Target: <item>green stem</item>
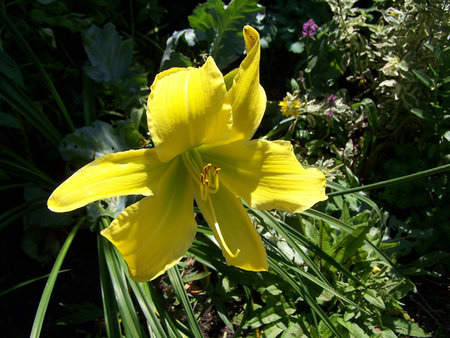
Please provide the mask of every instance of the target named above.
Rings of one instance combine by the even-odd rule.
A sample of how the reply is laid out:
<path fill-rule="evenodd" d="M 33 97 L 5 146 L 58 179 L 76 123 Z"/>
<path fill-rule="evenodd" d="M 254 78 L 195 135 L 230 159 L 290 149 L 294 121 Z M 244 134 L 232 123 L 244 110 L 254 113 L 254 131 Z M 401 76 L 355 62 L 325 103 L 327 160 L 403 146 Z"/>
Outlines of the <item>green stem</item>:
<path fill-rule="evenodd" d="M 335 196 L 347 194 L 356 192 L 367 191 L 381 188 L 414 180 L 424 177 L 445 172 L 450 171 L 450 164 L 445 165 L 412 174 L 403 176 L 396 178 L 388 180 L 375 183 L 349 189 L 340 191 L 335 191 L 328 194 L 328 196 Z"/>

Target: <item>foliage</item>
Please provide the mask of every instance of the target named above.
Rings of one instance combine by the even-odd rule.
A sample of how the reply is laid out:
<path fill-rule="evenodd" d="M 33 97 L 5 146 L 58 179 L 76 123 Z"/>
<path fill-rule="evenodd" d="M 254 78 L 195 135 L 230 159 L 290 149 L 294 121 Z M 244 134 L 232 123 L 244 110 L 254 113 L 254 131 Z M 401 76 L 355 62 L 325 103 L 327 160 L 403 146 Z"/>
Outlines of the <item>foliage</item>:
<path fill-rule="evenodd" d="M 260 336 L 363 337 L 428 336 L 427 332 L 446 337 L 445 318 L 439 324 L 439 309 L 430 309 L 435 321 L 423 322 L 403 303 L 418 293 L 411 280 L 424 276 L 440 283 L 448 270 L 448 175 L 446 167 L 439 174 L 396 185 L 390 184 L 369 196 L 363 192 L 348 193 L 348 188 L 414 173 L 449 163 L 449 88 L 448 3 L 444 1 L 397 1 L 315 0 L 307 1 L 281 0 L 266 2 L 235 0 L 226 5 L 220 0 L 163 4 L 155 0 L 124 3 L 115 0 L 70 2 L 65 0 L 1 3 L 0 13 L 0 191 L 9 198 L 1 204 L 0 221 L 3 278 L 1 282 L 0 297 L 8 306 L 0 310 L 2 331 L 9 336 L 61 335 L 74 332 L 81 336 L 225 336 Z M 120 254 L 98 233 L 125 207 L 140 197 L 130 196 L 96 202 L 71 214 L 53 214 L 46 209 L 46 198 L 59 182 L 88 161 L 110 152 L 150 146 L 144 117 L 148 85 L 159 71 L 173 66 L 196 66 L 202 64 L 206 55 L 212 55 L 224 72 L 231 70 L 245 50 L 242 40 L 242 26 L 251 23 L 261 32 L 262 55 L 261 80 L 270 101 L 258 137 L 290 140 L 301 162 L 321 167 L 327 174 L 330 199 L 299 215 L 247 209 L 268 251 L 270 271 L 262 273 L 247 272 L 226 265 L 203 217 L 198 213 L 199 234 L 183 262 L 155 281 L 140 284 L 131 280 Z M 313 34 L 302 36 L 302 25 L 312 18 L 319 27 Z M 47 286 L 37 281 L 49 273 Z"/>
<path fill-rule="evenodd" d="M 210 55 L 214 58 L 219 68 L 224 69 L 234 61 L 241 55 L 245 48 L 242 37 L 242 29 L 245 24 L 255 24 L 261 17 L 263 9 L 256 0 L 236 0 L 232 2 L 227 6 L 220 0 L 208 0 L 207 2 L 200 4 L 194 9 L 192 14 L 188 17 L 190 28 L 174 32 L 167 42 L 167 46 L 162 59 L 160 69 L 163 70 L 175 66 L 187 66 L 195 64 L 203 64 L 205 56 Z M 193 50 L 197 50 L 197 54 L 192 55 Z M 190 53 L 191 57 L 184 54 Z"/>

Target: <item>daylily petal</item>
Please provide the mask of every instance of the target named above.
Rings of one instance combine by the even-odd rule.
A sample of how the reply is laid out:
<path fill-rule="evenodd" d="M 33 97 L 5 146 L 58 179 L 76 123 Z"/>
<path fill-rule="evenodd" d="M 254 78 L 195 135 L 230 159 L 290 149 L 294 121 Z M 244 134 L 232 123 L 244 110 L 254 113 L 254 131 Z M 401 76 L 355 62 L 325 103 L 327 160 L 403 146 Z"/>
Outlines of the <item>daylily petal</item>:
<path fill-rule="evenodd" d="M 204 160 L 221 168 L 220 175 L 220 182 L 238 196 L 246 201 L 251 207 L 259 209 L 279 209 L 291 212 L 300 212 L 311 207 L 316 203 L 327 199 L 325 192 L 326 182 L 323 173 L 314 168 L 304 169 L 294 155 L 291 144 L 286 141 L 275 141 L 253 140 L 251 141 L 237 141 L 233 143 L 204 147 L 200 151 Z"/>
<path fill-rule="evenodd" d="M 235 196 L 225 187 L 221 186 L 217 192 L 209 195 L 212 204 L 202 199 L 197 190 L 196 197 L 196 201 L 198 206 L 213 232 L 222 249 L 222 253 L 226 259 L 228 265 L 232 265 L 246 270 L 255 271 L 267 271 L 268 267 L 267 260 L 267 255 L 260 236 L 256 231 L 239 199 Z M 236 257 L 230 256 L 223 245 L 224 241 L 232 253 L 238 252 Z M 215 226 L 216 221 L 223 238 L 222 242 Z"/>
<path fill-rule="evenodd" d="M 233 84 L 227 95 L 226 102 L 230 102 L 233 112 L 233 125 L 230 140 L 244 139 L 249 140 L 253 136 L 261 121 L 266 107 L 266 97 L 265 92 L 259 81 L 260 44 L 260 40 L 258 32 L 250 26 L 245 26 L 243 30 L 244 38 L 247 51 L 247 55 L 239 67 L 239 71 L 235 77 Z"/>
<path fill-rule="evenodd" d="M 140 149 L 108 154 L 101 157 L 81 168 L 65 181 L 52 193 L 47 203 L 49 209 L 55 212 L 67 212 L 82 207 L 93 201 L 110 197 L 136 194 L 151 195 L 156 182 L 167 165 L 163 163 L 158 159 L 155 149 Z"/>
<path fill-rule="evenodd" d="M 147 107 L 148 126 L 160 160 L 166 162 L 188 149 L 203 144 L 213 143 L 228 137 L 232 121 L 230 104 L 224 104 L 224 98 L 226 90 L 222 74 L 211 57 L 201 68 L 173 68 L 159 74 L 152 85 Z"/>
<path fill-rule="evenodd" d="M 169 268 L 178 263 L 194 240 L 197 228 L 193 213 L 193 192 L 192 183 L 180 161 L 174 160 L 167 171 L 162 177 L 154 196 L 146 197 L 125 209 L 111 224 L 108 228 L 104 229 L 101 233 L 116 246 L 128 264 L 130 275 L 134 281 L 147 281 L 155 278 L 163 273 Z"/>

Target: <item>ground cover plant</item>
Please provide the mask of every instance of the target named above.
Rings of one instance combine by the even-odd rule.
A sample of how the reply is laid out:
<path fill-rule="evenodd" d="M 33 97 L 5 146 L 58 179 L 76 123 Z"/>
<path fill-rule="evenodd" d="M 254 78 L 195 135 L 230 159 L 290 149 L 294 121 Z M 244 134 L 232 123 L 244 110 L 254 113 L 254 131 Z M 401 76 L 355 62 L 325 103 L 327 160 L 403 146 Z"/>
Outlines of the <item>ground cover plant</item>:
<path fill-rule="evenodd" d="M 446 337 L 450 333 L 448 284 L 449 238 L 448 184 L 450 131 L 449 98 L 449 5 L 447 1 L 319 0 L 300 1 L 209 0 L 205 2 L 141 0 L 129 1 L 26 1 L 0 2 L 0 190 L 3 197 L 0 212 L 1 252 L 0 307 L 2 334 L 12 337 L 38 336 L 217 337 L 231 336 L 296 337 Z M 58 185 L 81 167 L 104 155 L 133 149 L 146 152 L 159 143 L 148 134 L 146 104 L 155 75 L 173 67 L 201 67 L 211 55 L 224 77 L 228 91 L 246 54 L 242 28 L 249 24 L 259 32 L 261 45 L 260 82 L 267 96 L 266 111 L 254 138 L 266 142 L 280 140 L 290 143 L 297 159 L 305 168 L 318 168 L 326 177 L 328 198 L 301 212 L 256 209 L 244 202 L 245 211 L 267 251 L 268 272 L 247 271 L 228 265 L 209 225 L 204 206 L 193 206 L 198 227 L 195 239 L 180 263 L 150 282 L 137 282 L 130 277 L 128 266 L 117 249 L 100 234 L 128 206 L 142 199 L 139 195 L 105 198 L 69 213 L 51 213 L 46 200 Z"/>

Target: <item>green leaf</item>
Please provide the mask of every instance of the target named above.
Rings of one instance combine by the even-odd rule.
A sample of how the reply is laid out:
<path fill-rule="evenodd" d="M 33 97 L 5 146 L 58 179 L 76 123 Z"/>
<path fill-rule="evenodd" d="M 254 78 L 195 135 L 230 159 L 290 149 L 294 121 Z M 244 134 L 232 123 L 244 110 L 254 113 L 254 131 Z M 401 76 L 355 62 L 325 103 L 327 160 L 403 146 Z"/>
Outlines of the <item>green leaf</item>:
<path fill-rule="evenodd" d="M 450 142 L 450 130 L 448 130 L 444 133 L 443 137 L 449 142 Z"/>
<path fill-rule="evenodd" d="M 2 77 L 0 80 L 0 96 L 14 111 L 21 115 L 46 138 L 51 143 L 55 146 L 57 146 L 62 138 L 62 136 L 51 120 L 47 116 L 43 111 L 42 106 L 31 100 L 22 87 L 10 80 Z"/>
<path fill-rule="evenodd" d="M 116 128 L 106 122 L 100 121 L 95 121 L 92 125 L 78 129 L 73 133 L 65 136 L 60 145 L 60 152 L 64 160 L 78 166 L 86 163 L 104 155 L 110 153 L 128 150 L 131 148 L 137 149 L 141 144 L 140 139 L 141 135 L 135 128 L 134 124 L 129 120 L 119 122 Z"/>
<path fill-rule="evenodd" d="M 83 217 L 72 229 L 65 241 L 57 257 L 48 279 L 40 300 L 39 304 L 34 320 L 30 337 L 35 338 L 39 337 L 46 312 L 53 289 L 62 264 L 70 246 L 78 230 L 81 225 L 85 220 Z"/>
<path fill-rule="evenodd" d="M 386 316 L 382 315 L 382 321 L 384 325 L 390 328 L 395 332 L 399 334 L 402 334 L 414 337 L 431 337 L 426 332 L 415 323 L 400 317 L 396 317 Z"/>
<path fill-rule="evenodd" d="M 109 338 L 121 338 L 121 331 L 119 321 L 116 301 L 114 293 L 112 281 L 108 269 L 107 262 L 106 262 L 104 238 L 99 234 L 97 236 L 97 244 L 99 267 L 101 290 L 106 332 Z"/>
<path fill-rule="evenodd" d="M 49 274 L 46 275 L 30 279 L 26 281 L 22 282 L 19 283 L 5 290 L 1 291 L 0 292 L 0 297 L 4 295 L 14 291 L 25 286 L 37 281 L 48 278 L 51 275 Z M 66 269 L 64 270 L 60 270 L 59 273 L 61 273 L 71 271 L 70 269 Z"/>
<path fill-rule="evenodd" d="M 264 307 L 252 312 L 252 317 L 248 319 L 245 323 L 243 327 L 248 328 L 255 329 L 260 327 L 280 320 L 284 318 L 287 318 L 295 312 L 295 308 L 290 307 L 287 303 L 279 304 L 268 308 Z"/>
<path fill-rule="evenodd" d="M 131 196 L 120 196 L 116 197 L 108 198 L 96 201 L 87 205 L 86 208 L 89 222 L 93 223 L 99 218 L 103 216 L 107 216 L 112 218 L 116 218 L 127 206 L 127 200 Z"/>
<path fill-rule="evenodd" d="M 367 114 L 370 127 L 374 130 L 377 130 L 378 126 L 378 123 L 377 110 L 376 106 L 372 99 L 368 98 L 364 98 L 361 102 L 361 104 L 365 107 Z"/>
<path fill-rule="evenodd" d="M 432 89 L 433 83 L 432 79 L 427 75 L 417 70 L 413 70 L 414 75 L 429 89 Z"/>
<path fill-rule="evenodd" d="M 133 304 L 133 301 L 129 292 L 124 271 L 121 266 L 120 260 L 121 258 L 120 254 L 116 254 L 115 248 L 106 238 L 101 237 L 101 243 L 103 247 L 105 257 L 105 261 L 108 268 L 116 299 L 118 309 L 122 318 L 122 322 L 126 336 L 135 337 L 143 337 L 143 331 L 138 319 L 136 310 Z M 100 225 L 102 229 L 108 226 L 109 221 L 105 216 L 101 221 Z"/>
<path fill-rule="evenodd" d="M 287 274 L 282 267 L 280 267 L 276 261 L 269 256 L 268 260 L 270 268 L 274 270 L 278 274 L 303 298 L 304 298 L 314 313 L 323 320 L 324 325 L 332 331 L 336 337 L 342 337 L 342 336 L 337 329 L 330 320 L 330 319 L 327 315 L 317 303 L 315 299 L 310 295 L 308 291 L 305 287 L 304 283 L 300 283 L 292 278 L 291 275 Z"/>
<path fill-rule="evenodd" d="M 433 121 L 433 117 L 430 113 L 419 108 L 412 108 L 410 111 L 416 116 L 424 120 Z"/>
<path fill-rule="evenodd" d="M 20 120 L 14 116 L 6 113 L 0 112 L 0 126 L 4 126 L 6 127 L 13 128 L 21 130 L 24 130 L 24 128 Z"/>
<path fill-rule="evenodd" d="M 30 227 L 35 228 L 59 228 L 66 227 L 73 223 L 73 218 L 70 214 L 64 213 L 57 213 L 51 212 L 48 208 L 46 204 L 46 200 L 48 199 L 49 193 L 41 188 L 36 186 L 27 186 L 24 190 L 24 196 L 25 200 L 29 203 L 30 207 L 37 204 L 37 207 L 30 210 L 27 216 L 27 223 Z M 35 202 L 40 201 L 39 205 Z"/>
<path fill-rule="evenodd" d="M 167 270 L 167 274 L 174 288 L 178 298 L 181 302 L 185 310 L 189 326 L 194 337 L 202 337 L 201 330 L 191 305 L 182 280 L 177 266 L 175 266 Z"/>
<path fill-rule="evenodd" d="M 371 289 L 366 289 L 364 293 L 363 294 L 364 299 L 376 307 L 383 310 L 385 309 L 385 305 L 381 297 L 377 295 L 375 290 Z"/>
<path fill-rule="evenodd" d="M 3 10 L 0 10 L 0 21 L 4 23 L 6 27 L 7 27 L 18 44 L 28 56 L 34 64 L 43 82 L 48 88 L 53 98 L 56 102 L 63 116 L 71 130 L 75 130 L 75 128 L 69 114 L 54 85 L 49 76 L 45 70 L 42 64 L 34 53 L 32 48 L 27 42 L 20 31 L 4 12 Z"/>
<path fill-rule="evenodd" d="M 224 81 L 226 86 L 227 92 L 232 86 L 234 78 L 238 73 L 239 69 L 237 68 L 235 68 L 224 76 Z"/>
<path fill-rule="evenodd" d="M 315 56 L 309 60 L 308 65 L 307 63 L 307 68 L 305 69 L 305 73 L 310 73 L 312 71 L 316 64 L 318 60 L 318 58 L 319 57 Z"/>
<path fill-rule="evenodd" d="M 194 10 L 192 15 L 188 17 L 190 26 L 196 30 L 196 34 L 198 38 L 207 42 L 210 47 L 209 54 L 213 57 L 220 68 L 223 69 L 238 58 L 244 50 L 244 42 L 242 36 L 242 30 L 245 25 L 257 22 L 257 16 L 263 12 L 264 8 L 258 5 L 258 0 L 235 0 L 230 2 L 227 7 L 221 0 L 210 0 L 197 6 Z"/>
<path fill-rule="evenodd" d="M 303 51 L 305 47 L 305 43 L 300 41 L 299 41 L 292 43 L 289 47 L 289 51 L 290 51 L 297 54 L 301 54 Z"/>
<path fill-rule="evenodd" d="M 133 46 L 132 40 L 123 41 L 115 29 L 115 27 L 112 23 L 108 23 L 101 29 L 95 25 L 92 26 L 83 34 L 84 48 L 89 59 L 89 63 L 85 68 L 86 72 L 91 79 L 99 82 L 124 83 L 128 77 L 132 60 Z"/>
<path fill-rule="evenodd" d="M 18 85 L 23 88 L 24 86 L 23 78 L 20 70 L 17 64 L 12 57 L 10 57 L 7 53 L 0 49 L 0 72 L 1 78 L 6 78 L 11 81 L 13 81 Z"/>
<path fill-rule="evenodd" d="M 193 29 L 185 29 L 181 31 L 174 31 L 171 37 L 169 37 L 166 44 L 166 48 L 162 57 L 160 65 L 160 71 L 168 69 L 172 67 L 188 67 L 192 65 L 192 63 L 189 58 L 177 51 L 177 47 L 182 43 L 180 42 L 185 42 L 188 46 L 192 47 L 196 43 L 197 39 L 196 35 Z"/>

